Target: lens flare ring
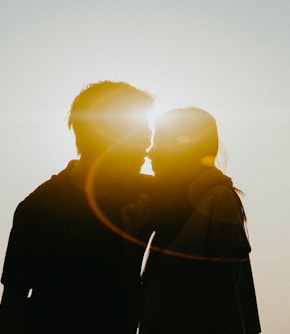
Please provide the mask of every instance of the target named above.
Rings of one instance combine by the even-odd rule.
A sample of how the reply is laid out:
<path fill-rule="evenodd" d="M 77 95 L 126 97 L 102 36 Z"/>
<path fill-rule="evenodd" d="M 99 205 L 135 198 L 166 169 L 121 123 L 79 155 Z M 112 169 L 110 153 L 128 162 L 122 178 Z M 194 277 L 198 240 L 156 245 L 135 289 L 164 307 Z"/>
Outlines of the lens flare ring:
<path fill-rule="evenodd" d="M 126 240 L 146 248 L 148 244 L 130 234 L 124 231 L 115 225 L 104 213 L 99 206 L 95 198 L 94 193 L 94 188 L 93 186 L 96 173 L 103 160 L 113 149 L 119 142 L 112 145 L 100 155 L 96 158 L 89 172 L 86 182 L 86 193 L 88 202 L 93 212 L 100 221 L 109 229 Z M 249 257 L 237 258 L 210 257 L 205 256 L 201 256 L 165 249 L 152 245 L 150 247 L 150 252 L 153 251 L 176 257 L 178 257 L 190 260 L 206 261 L 215 262 L 249 262 Z"/>

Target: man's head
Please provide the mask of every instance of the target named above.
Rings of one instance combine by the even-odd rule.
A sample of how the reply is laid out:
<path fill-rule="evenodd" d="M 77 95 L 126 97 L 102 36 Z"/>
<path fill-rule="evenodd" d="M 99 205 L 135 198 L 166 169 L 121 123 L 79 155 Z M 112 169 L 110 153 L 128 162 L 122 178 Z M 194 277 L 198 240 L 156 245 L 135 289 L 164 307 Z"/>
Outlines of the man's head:
<path fill-rule="evenodd" d="M 71 107 L 68 124 L 72 127 L 75 133 L 78 152 L 82 157 L 94 157 L 111 147 L 115 146 L 115 150 L 119 149 L 119 154 L 130 153 L 138 155 L 145 154 L 146 149 L 150 143 L 150 135 L 148 127 L 148 117 L 147 113 L 153 102 L 152 98 L 149 94 L 134 87 L 124 82 L 101 81 L 103 82 L 89 84 L 74 100 Z"/>
<path fill-rule="evenodd" d="M 213 165 L 218 149 L 218 136 L 216 123 L 214 118 L 204 110 L 196 108 L 182 108 L 172 110 L 160 115 L 156 125 L 154 139 L 154 144 L 149 153 L 152 163 L 153 170 L 158 177 L 167 177 L 176 179 L 189 177 L 196 170 L 202 168 L 202 166 L 208 166 Z"/>

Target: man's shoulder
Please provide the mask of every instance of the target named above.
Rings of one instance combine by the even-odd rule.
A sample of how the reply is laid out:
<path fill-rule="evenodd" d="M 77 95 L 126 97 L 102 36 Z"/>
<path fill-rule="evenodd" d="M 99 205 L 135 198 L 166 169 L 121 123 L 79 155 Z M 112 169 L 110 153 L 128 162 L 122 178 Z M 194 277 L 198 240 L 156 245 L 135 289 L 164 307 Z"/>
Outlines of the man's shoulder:
<path fill-rule="evenodd" d="M 67 189 L 72 183 L 70 176 L 69 171 L 75 163 L 74 161 L 70 161 L 65 169 L 61 170 L 58 174 L 53 174 L 49 179 L 45 181 L 37 187 L 20 203 L 18 207 L 24 208 L 31 205 L 36 203 L 41 204 L 42 202 L 46 202 L 51 199 L 55 199 L 60 196 L 61 196 L 63 191 L 67 191 Z"/>

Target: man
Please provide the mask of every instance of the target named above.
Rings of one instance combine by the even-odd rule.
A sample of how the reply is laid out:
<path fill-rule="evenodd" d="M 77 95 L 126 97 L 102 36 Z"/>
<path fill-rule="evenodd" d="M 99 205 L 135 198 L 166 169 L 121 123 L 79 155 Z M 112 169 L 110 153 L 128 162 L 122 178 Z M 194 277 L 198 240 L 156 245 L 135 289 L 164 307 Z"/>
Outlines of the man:
<path fill-rule="evenodd" d="M 143 227 L 148 213 L 146 191 L 149 181 L 139 173 L 150 142 L 150 134 L 147 123 L 147 113 L 153 102 L 149 94 L 123 82 L 104 81 L 88 85 L 73 101 L 69 117 L 69 127 L 73 128 L 76 138 L 76 144 L 80 157 L 79 161 L 71 161 L 65 169 L 40 186 L 18 205 L 15 214 L 6 255 L 2 278 L 4 289 L 1 305 L 0 329 L 2 333 L 113 333 L 135 334 L 137 326 L 139 299 L 139 273 L 144 250 L 143 246 L 150 234 L 150 227 L 147 233 Z M 141 226 L 127 226 L 133 220 Z"/>

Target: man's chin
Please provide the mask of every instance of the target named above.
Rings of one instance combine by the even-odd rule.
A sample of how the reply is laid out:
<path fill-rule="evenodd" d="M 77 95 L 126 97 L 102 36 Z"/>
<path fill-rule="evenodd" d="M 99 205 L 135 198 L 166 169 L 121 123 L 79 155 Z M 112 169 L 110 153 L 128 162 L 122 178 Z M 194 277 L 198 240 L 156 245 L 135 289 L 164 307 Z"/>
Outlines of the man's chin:
<path fill-rule="evenodd" d="M 170 182 L 174 176 L 170 175 L 170 174 L 163 171 L 155 170 L 153 168 L 153 171 L 155 179 L 161 182 Z"/>
<path fill-rule="evenodd" d="M 139 174 L 142 169 L 143 166 L 145 162 L 145 159 L 143 158 L 141 159 L 136 159 L 132 160 L 129 162 L 124 167 L 125 170 L 131 174 Z"/>

